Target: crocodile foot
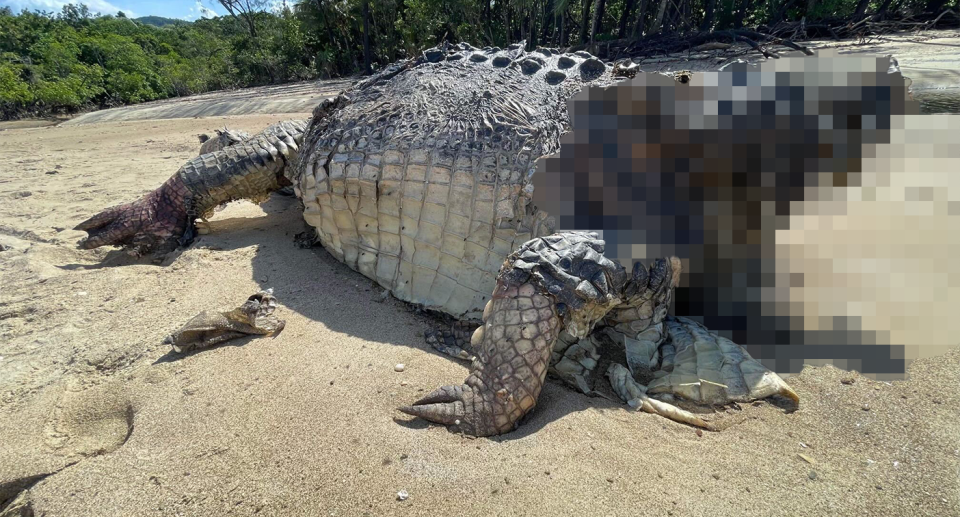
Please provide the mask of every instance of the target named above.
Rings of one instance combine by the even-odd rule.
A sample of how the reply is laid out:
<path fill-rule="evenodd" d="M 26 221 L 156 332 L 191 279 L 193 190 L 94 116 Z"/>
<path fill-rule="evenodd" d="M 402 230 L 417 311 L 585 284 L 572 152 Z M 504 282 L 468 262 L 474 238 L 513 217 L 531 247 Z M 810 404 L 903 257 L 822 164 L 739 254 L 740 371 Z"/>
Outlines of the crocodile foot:
<path fill-rule="evenodd" d="M 141 256 L 148 253 L 162 255 L 175 250 L 178 246 L 188 244 L 193 238 L 193 223 L 185 208 L 188 191 L 178 177 L 174 176 L 160 187 L 134 202 L 111 207 L 79 224 L 74 229 L 88 232 L 88 236 L 79 242 L 78 247 L 82 249 L 91 249 L 110 245 L 126 247 L 129 253 L 135 256 Z"/>
<path fill-rule="evenodd" d="M 530 283 L 515 285 L 501 281 L 486 308 L 484 319 L 486 325 L 476 330 L 472 340 L 477 346 L 473 372 L 461 386 L 443 386 L 412 405 L 400 408 L 402 412 L 438 423 L 457 426 L 458 430 L 470 435 L 479 436 L 497 435 L 512 430 L 521 417 L 534 407 L 544 381 L 550 357 L 550 350 L 560 328 L 560 320 L 552 301 Z"/>
<path fill-rule="evenodd" d="M 561 329 L 582 337 L 612 307 L 621 301 L 620 296 L 628 277 L 623 268 L 602 256 L 602 242 L 592 234 L 571 232 L 532 240 L 508 257 L 498 277 L 496 288 L 484 311 L 483 325 L 475 331 L 471 340 L 476 355 L 470 376 L 459 386 L 443 386 L 412 405 L 399 408 L 402 412 L 438 423 L 455 426 L 463 433 L 476 436 L 492 436 L 512 431 L 523 417 L 535 406 L 545 380 L 553 349 Z"/>
<path fill-rule="evenodd" d="M 271 289 L 255 293 L 240 307 L 228 312 L 204 311 L 190 320 L 180 329 L 166 338 L 164 344 L 172 345 L 175 352 L 186 352 L 212 346 L 247 335 L 268 335 L 280 332 L 285 327 L 285 321 L 278 319 L 275 313 L 277 302 Z"/>

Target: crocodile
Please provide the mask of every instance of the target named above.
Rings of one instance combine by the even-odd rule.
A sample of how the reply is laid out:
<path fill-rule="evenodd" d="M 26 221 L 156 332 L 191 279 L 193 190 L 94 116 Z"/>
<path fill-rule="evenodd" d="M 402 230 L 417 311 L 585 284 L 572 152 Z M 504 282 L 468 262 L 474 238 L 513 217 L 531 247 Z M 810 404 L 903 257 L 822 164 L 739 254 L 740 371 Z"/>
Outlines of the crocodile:
<path fill-rule="evenodd" d="M 133 255 L 165 254 L 189 243 L 196 237 L 195 221 L 227 201 L 245 199 L 259 202 L 276 190 L 292 185 L 315 240 L 337 259 L 382 286 L 399 299 L 452 316 L 458 323 L 428 334 L 427 341 L 442 352 L 471 362 L 471 374 L 462 384 L 445 386 L 398 410 L 478 437 L 512 432 L 535 405 L 549 372 L 580 392 L 603 396 L 611 391 L 634 408 L 707 429 L 715 426 L 680 405 L 712 405 L 782 396 L 799 404 L 798 394 L 740 347 L 692 320 L 668 314 L 673 293 L 681 278 L 681 260 L 671 256 L 627 269 L 604 255 L 604 241 L 593 232 L 556 232 L 554 219 L 532 204 L 532 177 L 539 159 L 555 153 L 570 124 L 567 102 L 586 87 L 614 85 L 624 74 L 586 52 L 567 53 L 545 47 L 527 53 L 522 42 L 505 48 L 444 45 L 391 65 L 317 106 L 309 120 L 282 121 L 243 141 L 191 159 L 164 184 L 135 202 L 109 208 L 76 226 L 89 234 L 78 247 L 123 246 Z M 282 325 L 275 322 L 273 293 L 260 292 L 239 309 L 221 315 L 206 313 L 166 339 L 177 351 L 189 351 L 246 333 L 268 334 Z"/>

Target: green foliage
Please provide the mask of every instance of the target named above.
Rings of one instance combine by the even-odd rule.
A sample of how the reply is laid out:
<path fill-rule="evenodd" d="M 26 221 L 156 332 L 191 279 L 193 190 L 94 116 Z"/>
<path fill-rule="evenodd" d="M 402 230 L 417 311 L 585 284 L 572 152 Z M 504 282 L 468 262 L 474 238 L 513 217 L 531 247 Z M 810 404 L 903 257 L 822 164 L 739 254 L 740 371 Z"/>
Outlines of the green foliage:
<path fill-rule="evenodd" d="M 149 17 L 133 20 L 120 16 L 95 16 L 84 6 L 66 5 L 59 13 L 31 12 L 12 13 L 9 9 L 0 9 L 0 117 L 9 118 L 34 113 L 68 112 L 91 107 L 104 107 L 199 93 L 219 89 L 279 83 L 316 77 L 319 71 L 313 60 L 319 49 L 310 46 L 310 35 L 303 27 L 301 18 L 289 10 L 278 13 L 255 13 L 258 30 L 257 41 L 252 40 L 244 23 L 231 17 L 190 22 Z"/>
<path fill-rule="evenodd" d="M 255 12 L 189 22 L 153 16 L 130 19 L 123 15 L 95 15 L 84 5 L 65 5 L 59 13 L 0 10 L 0 117 L 101 107 L 194 94 L 217 89 L 255 86 L 322 77 L 337 77 L 363 71 L 364 39 L 368 40 L 373 70 L 445 41 L 502 47 L 524 39 L 528 46 L 565 47 L 585 41 L 597 44 L 622 37 L 691 32 L 702 26 L 718 30 L 739 26 L 767 28 L 784 21 L 836 19 L 853 15 L 859 6 L 868 14 L 882 13 L 889 20 L 926 13 L 932 18 L 948 8 L 957 9 L 959 0 L 869 0 L 867 5 L 858 0 L 288 0 L 292 7 L 273 12 Z M 660 27 L 653 27 L 660 5 L 667 7 Z M 364 5 L 369 9 L 368 34 L 364 35 Z M 600 22 L 596 34 L 590 34 L 598 14 Z M 264 6 L 269 2 L 255 1 L 248 4 Z M 713 16 L 708 19 L 707 10 L 713 5 Z"/>
<path fill-rule="evenodd" d="M 406 8 L 405 16 L 398 21 L 398 28 L 402 32 L 407 52 L 413 53 L 422 48 L 435 45 L 444 38 L 453 41 L 469 41 L 478 42 L 484 39 L 481 33 L 483 26 L 480 19 L 481 2 L 458 2 L 446 0 L 409 0 L 405 2 Z"/>
<path fill-rule="evenodd" d="M 857 0 L 820 0 L 809 15 L 810 18 L 815 19 L 825 18 L 837 16 L 847 16 L 853 13 L 856 7 Z"/>
<path fill-rule="evenodd" d="M 33 97 L 26 82 L 22 80 L 22 66 L 13 65 L 6 63 L 0 63 L 0 103 L 13 105 L 18 104 L 24 104 L 32 101 Z"/>

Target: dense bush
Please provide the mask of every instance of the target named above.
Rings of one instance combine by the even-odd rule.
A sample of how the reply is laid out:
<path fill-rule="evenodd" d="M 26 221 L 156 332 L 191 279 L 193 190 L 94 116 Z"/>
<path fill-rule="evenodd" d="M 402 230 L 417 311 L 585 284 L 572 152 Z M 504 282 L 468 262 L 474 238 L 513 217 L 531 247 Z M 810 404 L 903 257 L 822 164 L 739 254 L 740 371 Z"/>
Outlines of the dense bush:
<path fill-rule="evenodd" d="M 525 39 L 531 50 L 536 45 L 566 47 L 617 39 L 657 38 L 669 33 L 678 34 L 750 26 L 765 32 L 780 24 L 805 20 L 811 28 L 829 18 L 834 27 L 845 26 L 868 15 L 875 19 L 943 19 L 945 24 L 960 21 L 957 0 L 291 0 L 292 7 L 273 13 L 262 12 L 269 0 L 220 0 L 234 15 L 188 23 L 155 17 L 130 20 L 123 15 L 93 16 L 85 6 L 65 5 L 59 13 L 31 12 L 15 13 L 0 7 L 0 117 L 6 118 L 131 103 L 227 88 L 273 84 L 319 77 L 336 77 L 374 69 L 447 40 L 499 46 Z"/>
<path fill-rule="evenodd" d="M 118 16 L 93 16 L 86 7 L 67 5 L 60 13 L 24 12 L 15 15 L 8 9 L 0 9 L 0 117 L 9 119 L 29 114 L 69 112 L 88 107 L 104 107 L 193 94 L 210 90 L 288 82 L 316 77 L 317 71 L 298 17 L 288 10 L 279 14 L 255 13 L 260 30 L 256 41 L 248 34 L 246 26 L 236 19 L 227 17 L 159 27 Z"/>

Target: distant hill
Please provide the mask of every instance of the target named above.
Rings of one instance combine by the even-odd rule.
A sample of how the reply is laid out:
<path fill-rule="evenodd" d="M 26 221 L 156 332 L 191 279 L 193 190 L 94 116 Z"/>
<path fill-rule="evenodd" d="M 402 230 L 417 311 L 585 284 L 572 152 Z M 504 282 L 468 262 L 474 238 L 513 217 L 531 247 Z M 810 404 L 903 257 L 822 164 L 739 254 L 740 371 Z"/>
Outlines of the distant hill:
<path fill-rule="evenodd" d="M 169 25 L 184 24 L 191 23 L 187 21 L 179 19 L 175 19 L 158 16 L 142 16 L 144 17 L 135 18 L 134 20 L 142 23 L 152 25 L 157 27 L 161 27 Z"/>

